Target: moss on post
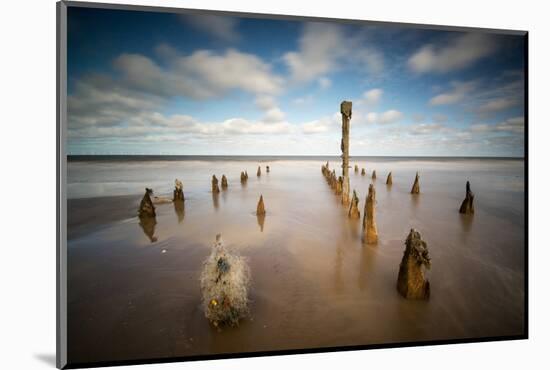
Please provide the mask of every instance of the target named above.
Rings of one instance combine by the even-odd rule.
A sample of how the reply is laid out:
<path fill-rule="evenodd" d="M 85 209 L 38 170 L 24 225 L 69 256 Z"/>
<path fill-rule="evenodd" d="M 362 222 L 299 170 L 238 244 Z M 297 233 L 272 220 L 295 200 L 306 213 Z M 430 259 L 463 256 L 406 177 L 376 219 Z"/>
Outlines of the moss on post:
<path fill-rule="evenodd" d="M 431 265 L 431 261 L 426 242 L 423 241 L 419 232 L 412 228 L 405 242 L 406 247 L 400 265 L 397 283 L 397 290 L 402 296 L 408 299 L 428 299 L 430 296 L 430 283 L 425 277 L 424 273 L 425 269 L 429 269 Z"/>

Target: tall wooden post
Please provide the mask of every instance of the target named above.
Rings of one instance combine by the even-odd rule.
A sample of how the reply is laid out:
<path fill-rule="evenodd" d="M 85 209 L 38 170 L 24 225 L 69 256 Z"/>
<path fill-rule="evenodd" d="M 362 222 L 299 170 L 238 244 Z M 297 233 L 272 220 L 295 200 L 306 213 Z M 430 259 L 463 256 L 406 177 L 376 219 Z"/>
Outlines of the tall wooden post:
<path fill-rule="evenodd" d="M 352 114 L 352 102 L 344 101 L 341 103 L 342 125 L 342 138 L 341 142 L 342 158 L 342 175 L 343 179 L 342 190 L 342 204 L 347 205 L 349 204 L 349 194 L 350 190 L 349 173 L 349 136 L 350 122 Z"/>

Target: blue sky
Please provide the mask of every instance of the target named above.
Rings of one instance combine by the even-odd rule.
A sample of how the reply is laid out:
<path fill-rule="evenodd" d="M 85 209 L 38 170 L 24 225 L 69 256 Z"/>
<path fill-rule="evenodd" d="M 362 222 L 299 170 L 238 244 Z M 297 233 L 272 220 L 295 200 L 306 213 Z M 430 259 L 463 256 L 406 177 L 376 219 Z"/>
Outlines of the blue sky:
<path fill-rule="evenodd" d="M 338 155 L 341 132 L 340 102 L 345 99 L 353 102 L 350 151 L 352 155 L 427 156 L 522 156 L 524 135 L 524 40 L 522 36 L 475 32 L 470 33 L 427 30 L 399 26 L 274 20 L 209 15 L 205 16 L 78 8 L 68 8 L 68 140 L 69 154 L 317 155 Z"/>

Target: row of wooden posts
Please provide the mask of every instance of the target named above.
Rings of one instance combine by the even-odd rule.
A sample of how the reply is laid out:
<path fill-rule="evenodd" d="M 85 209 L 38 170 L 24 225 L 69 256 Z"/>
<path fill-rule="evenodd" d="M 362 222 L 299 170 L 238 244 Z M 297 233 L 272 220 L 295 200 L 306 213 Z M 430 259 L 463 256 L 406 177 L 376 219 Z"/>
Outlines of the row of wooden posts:
<path fill-rule="evenodd" d="M 430 284 L 424 275 L 424 268 L 432 266 L 426 242 L 422 240 L 420 233 L 416 229 L 411 229 L 405 241 L 406 247 L 400 265 L 397 282 L 397 289 L 402 296 L 409 299 L 427 299 L 430 295 Z M 343 101 L 340 106 L 342 118 L 342 137 L 341 141 L 342 161 L 342 175 L 337 177 L 335 169 L 330 170 L 328 162 L 322 166 L 322 172 L 335 194 L 341 197 L 341 203 L 345 206 L 349 206 L 348 218 L 360 218 L 360 212 L 358 208 L 359 199 L 354 189 L 350 200 L 349 161 L 349 147 L 350 123 L 352 116 L 352 101 Z M 370 184 L 365 203 L 363 220 L 362 243 L 367 244 L 378 244 L 378 233 L 375 218 L 376 193 L 374 184 Z M 470 214 L 474 213 L 473 201 L 474 197 L 468 180 L 466 184 L 466 196 L 459 209 L 459 213 Z M 416 195 L 420 193 L 419 175 L 417 171 L 410 194 Z M 391 186 L 393 182 L 391 171 L 386 178 L 386 185 Z M 354 172 L 359 173 L 359 167 L 355 164 Z M 363 167 L 360 174 L 365 176 L 366 172 Z M 376 170 L 372 174 L 372 178 L 376 180 Z"/>
<path fill-rule="evenodd" d="M 257 205 L 257 209 L 256 213 L 259 217 L 265 215 L 265 207 L 262 194 L 260 194 L 260 198 Z M 218 179 L 214 174 L 211 181 L 212 185 L 212 192 L 214 195 L 219 193 L 220 189 L 218 185 Z M 241 172 L 240 176 L 241 184 L 246 184 L 248 180 L 248 174 L 246 170 Z M 222 190 L 226 190 L 228 188 L 228 184 L 226 176 L 222 174 L 221 184 Z M 261 177 L 261 166 L 258 166 L 257 173 L 257 177 Z M 266 172 L 269 173 L 270 171 L 270 166 L 266 164 Z"/>

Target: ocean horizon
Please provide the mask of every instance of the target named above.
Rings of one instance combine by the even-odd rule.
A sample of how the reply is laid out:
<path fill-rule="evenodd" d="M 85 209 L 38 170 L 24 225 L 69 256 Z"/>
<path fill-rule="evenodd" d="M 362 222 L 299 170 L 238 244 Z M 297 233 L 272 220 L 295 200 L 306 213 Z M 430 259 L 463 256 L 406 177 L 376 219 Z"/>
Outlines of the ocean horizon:
<path fill-rule="evenodd" d="M 78 161 L 160 161 L 211 160 L 211 161 L 222 160 L 247 160 L 255 159 L 259 161 L 288 160 L 296 159 L 301 160 L 340 160 L 341 155 L 167 155 L 161 154 L 157 155 L 125 154 L 104 154 L 82 155 L 67 155 L 67 160 L 72 162 Z M 438 161 L 445 160 L 520 160 L 524 161 L 526 157 L 488 156 L 356 156 L 350 155 L 350 159 L 363 160 L 371 160 L 375 161 L 380 160 L 406 161 L 425 160 L 434 160 Z"/>

